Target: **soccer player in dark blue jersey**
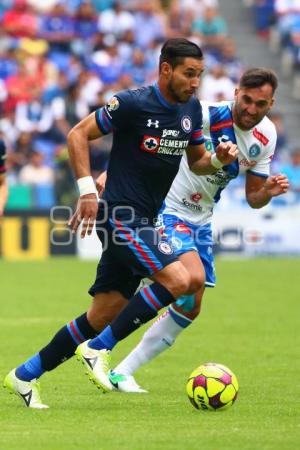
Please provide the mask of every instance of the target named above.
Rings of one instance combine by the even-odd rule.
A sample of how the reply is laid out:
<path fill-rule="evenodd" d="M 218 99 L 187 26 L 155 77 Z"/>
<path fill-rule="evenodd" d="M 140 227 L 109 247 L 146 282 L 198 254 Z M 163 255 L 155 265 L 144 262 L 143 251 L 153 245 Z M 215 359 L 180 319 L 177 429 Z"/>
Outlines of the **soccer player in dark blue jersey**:
<path fill-rule="evenodd" d="M 6 173 L 5 161 L 6 157 L 6 149 L 4 141 L 0 138 L 0 219 L 3 214 L 8 195 L 8 190 L 6 178 L 5 172 Z"/>
<path fill-rule="evenodd" d="M 42 373 L 53 369 L 62 362 L 72 356 L 77 345 L 81 343 L 77 351 L 78 356 L 86 366 L 94 382 L 105 391 L 113 389 L 107 376 L 110 351 L 116 343 L 155 316 L 158 310 L 172 302 L 184 293 L 194 293 L 199 287 L 190 285 L 190 275 L 181 262 L 177 260 L 169 243 L 160 237 L 154 228 L 154 220 L 178 170 L 182 154 L 186 151 L 190 168 L 197 174 L 213 173 L 224 164 L 230 164 L 237 156 L 237 146 L 229 142 L 219 144 L 215 155 L 206 152 L 202 135 L 202 115 L 200 103 L 194 94 L 198 88 L 204 63 L 201 49 L 195 44 L 185 39 L 170 39 L 162 48 L 159 66 L 159 78 L 157 84 L 135 90 L 128 90 L 115 95 L 106 106 L 93 113 L 73 128 L 67 137 L 71 162 L 77 179 L 80 195 L 77 209 L 71 220 L 71 226 L 75 233 L 82 222 L 81 237 L 90 234 L 97 217 L 97 233 L 103 244 L 103 253 L 98 267 L 96 279 L 89 292 L 93 297 L 93 302 L 87 313 L 70 322 L 57 333 L 49 344 L 23 364 L 9 373 L 4 382 L 5 386 L 22 397 L 28 407 L 45 408 L 41 401 L 36 380 Z M 99 209 L 95 186 L 90 174 L 88 141 L 113 132 L 113 142 L 104 197 Z M 134 294 L 141 279 L 147 276 L 155 280 L 152 285 Z M 122 309 L 121 314 L 97 337 L 87 342 L 113 320 Z"/>
<path fill-rule="evenodd" d="M 108 377 L 110 350 L 139 326 L 153 318 L 161 308 L 165 307 L 181 295 L 195 289 L 190 287 L 190 275 L 181 262 L 177 260 L 172 248 L 166 240 L 161 239 L 154 227 L 154 220 L 177 172 L 182 155 L 186 151 L 190 169 L 199 174 L 215 171 L 215 162 L 205 150 L 202 132 L 202 116 L 200 103 L 193 95 L 198 87 L 203 65 L 201 50 L 194 44 L 185 40 L 167 41 L 162 50 L 159 81 L 156 85 L 118 94 L 103 108 L 96 112 L 95 117 L 79 124 L 69 135 L 69 148 L 74 170 L 83 189 L 90 189 L 92 180 L 86 180 L 88 165 L 82 166 L 82 156 L 86 155 L 88 138 L 95 132 L 95 121 L 102 135 L 114 131 L 114 138 L 104 195 L 105 207 L 99 208 L 97 220 L 101 223 L 98 234 L 102 242 L 107 243 L 98 267 L 96 280 L 89 292 L 94 296 L 99 293 L 102 301 L 109 302 L 120 296 L 131 300 L 117 318 L 94 339 L 80 344 L 76 353 L 87 369 L 92 380 L 104 391 L 113 389 Z M 80 202 L 78 211 L 72 220 L 73 228 L 77 228 L 79 222 L 83 221 L 83 235 L 90 231 L 94 218 Z M 134 295 L 138 283 L 143 276 L 149 276 L 155 281 L 151 286 L 144 288 Z M 227 157 L 236 157 L 236 148 L 232 143 L 225 150 L 231 153 Z"/>

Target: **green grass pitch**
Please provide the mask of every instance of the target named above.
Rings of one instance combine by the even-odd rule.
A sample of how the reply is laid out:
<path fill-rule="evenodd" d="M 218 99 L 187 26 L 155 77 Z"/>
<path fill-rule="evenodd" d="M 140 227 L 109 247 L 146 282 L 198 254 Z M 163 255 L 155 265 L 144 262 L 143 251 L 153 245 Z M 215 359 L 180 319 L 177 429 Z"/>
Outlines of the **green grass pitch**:
<path fill-rule="evenodd" d="M 18 398 L 10 395 L 3 388 L 0 392 L 0 450 L 23 449 L 53 450 L 68 449 L 150 450 L 154 449 L 253 450 L 290 450 L 298 448 L 300 440 L 299 341 L 300 259 L 269 259 L 228 261 L 217 260 L 218 285 L 214 290 L 207 290 L 201 317 L 181 335 L 174 347 L 146 366 L 140 369 L 136 376 L 139 383 L 151 392 L 147 395 L 112 393 L 103 396 L 88 380 L 80 364 L 74 359 L 60 366 L 57 370 L 42 377 L 42 399 L 52 408 L 42 411 L 25 409 Z M 0 287 L 1 302 L 0 331 L 1 344 L 0 373 L 2 379 L 7 372 L 42 347 L 59 327 L 86 310 L 90 300 L 86 290 L 93 280 L 96 263 L 79 261 L 69 258 L 37 263 L 30 262 L 18 263 L 0 261 L 1 282 Z M 231 409 L 223 412 L 204 412 L 193 409 L 185 394 L 186 380 L 191 371 L 201 363 L 209 361 L 217 362 L 227 365 L 236 373 L 240 386 L 239 398 Z M 125 355 L 138 340 L 144 330 L 139 330 L 115 349 L 113 356 L 114 363 Z"/>

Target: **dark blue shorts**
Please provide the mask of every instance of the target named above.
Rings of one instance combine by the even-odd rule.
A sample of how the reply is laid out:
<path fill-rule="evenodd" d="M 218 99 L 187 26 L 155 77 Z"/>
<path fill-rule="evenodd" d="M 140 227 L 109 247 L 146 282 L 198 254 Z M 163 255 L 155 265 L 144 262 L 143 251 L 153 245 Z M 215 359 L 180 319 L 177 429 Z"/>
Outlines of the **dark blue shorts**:
<path fill-rule="evenodd" d="M 103 253 L 98 265 L 96 279 L 89 292 L 93 296 L 97 293 L 115 290 L 121 293 L 125 298 L 129 298 L 133 295 L 137 288 L 141 279 L 152 275 L 178 259 L 173 248 L 169 243 L 167 239 L 162 237 L 152 225 L 145 224 L 145 219 L 135 216 L 133 220 L 129 220 L 120 213 L 114 217 L 109 213 L 107 220 L 103 220 L 104 212 L 100 206 L 97 219 L 97 234 L 103 245 Z"/>

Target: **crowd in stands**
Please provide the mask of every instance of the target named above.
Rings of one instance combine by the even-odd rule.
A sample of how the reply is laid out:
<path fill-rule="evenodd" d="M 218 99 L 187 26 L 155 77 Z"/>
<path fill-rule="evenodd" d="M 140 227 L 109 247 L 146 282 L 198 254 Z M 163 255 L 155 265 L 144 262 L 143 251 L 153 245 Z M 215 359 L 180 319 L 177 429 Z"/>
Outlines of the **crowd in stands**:
<path fill-rule="evenodd" d="M 166 38 L 183 36 L 200 44 L 205 53 L 206 69 L 199 95 L 201 99 L 210 101 L 229 100 L 233 98 L 235 86 L 244 68 L 237 53 L 236 44 L 229 35 L 226 22 L 219 12 L 217 0 L 63 0 L 1 0 L 0 5 L 0 135 L 4 138 L 8 151 L 7 163 L 9 184 L 11 193 L 8 207 L 18 207 L 17 194 L 24 186 L 31 191 L 31 206 L 46 208 L 54 204 L 72 205 L 77 195 L 72 174 L 69 167 L 66 145 L 66 137 L 69 130 L 86 115 L 104 104 L 116 91 L 151 83 L 156 79 L 159 54 L 162 43 Z M 106 168 L 111 144 L 111 136 L 91 143 L 91 167 L 95 176 Z M 281 164 L 280 156 L 287 153 L 288 147 L 281 116 L 274 114 L 274 120 L 279 132 L 277 164 Z M 282 42 L 287 42 L 285 33 Z"/>
<path fill-rule="evenodd" d="M 300 100 L 300 8 L 300 0 L 244 0 L 246 5 L 253 7 L 256 29 L 260 36 L 269 40 L 271 51 L 281 54 L 282 75 L 294 76 L 294 96 Z"/>

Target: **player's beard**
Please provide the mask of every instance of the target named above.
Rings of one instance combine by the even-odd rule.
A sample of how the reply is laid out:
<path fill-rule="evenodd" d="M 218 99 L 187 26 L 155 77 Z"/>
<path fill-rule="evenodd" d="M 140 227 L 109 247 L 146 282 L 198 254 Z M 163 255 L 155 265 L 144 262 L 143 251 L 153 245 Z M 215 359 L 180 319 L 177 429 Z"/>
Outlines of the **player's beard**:
<path fill-rule="evenodd" d="M 181 96 L 178 92 L 178 90 L 176 87 L 176 83 L 174 83 L 173 79 L 171 79 L 167 87 L 168 90 L 170 95 L 176 103 L 184 103 L 188 101 L 190 99 L 191 95 L 186 94 L 185 96 L 183 91 Z"/>
<path fill-rule="evenodd" d="M 248 131 L 255 127 L 261 120 L 261 117 L 257 117 L 255 118 L 253 117 L 253 120 L 247 121 L 246 124 L 243 120 L 243 117 L 245 117 L 245 111 L 244 111 L 237 105 L 234 106 L 233 115 L 235 124 L 241 129 L 245 131 Z M 249 118 L 253 116 L 249 116 L 248 116 Z"/>

